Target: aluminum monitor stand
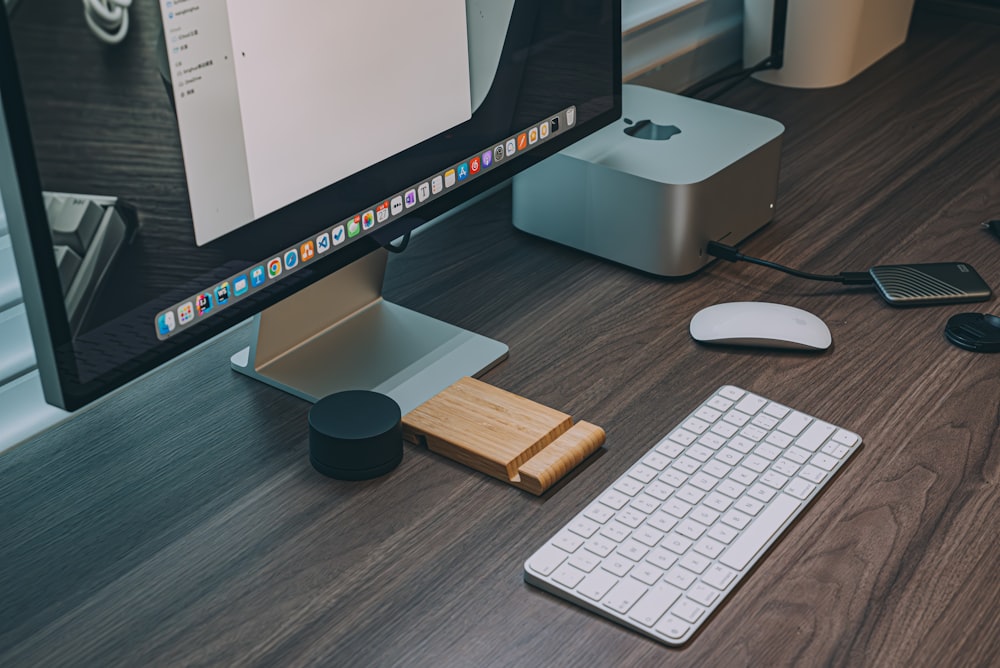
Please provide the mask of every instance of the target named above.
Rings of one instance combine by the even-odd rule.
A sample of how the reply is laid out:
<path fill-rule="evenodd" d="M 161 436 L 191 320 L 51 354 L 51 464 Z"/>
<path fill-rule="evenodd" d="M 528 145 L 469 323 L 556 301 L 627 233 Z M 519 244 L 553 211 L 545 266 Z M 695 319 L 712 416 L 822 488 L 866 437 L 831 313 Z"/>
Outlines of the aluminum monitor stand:
<path fill-rule="evenodd" d="M 463 376 L 478 376 L 507 357 L 508 347 L 504 344 L 383 300 L 382 287 L 388 253 L 379 249 L 256 315 L 254 342 L 230 358 L 234 370 L 312 402 L 330 394 L 348 389 L 369 389 L 391 396 L 399 405 L 404 415 Z"/>

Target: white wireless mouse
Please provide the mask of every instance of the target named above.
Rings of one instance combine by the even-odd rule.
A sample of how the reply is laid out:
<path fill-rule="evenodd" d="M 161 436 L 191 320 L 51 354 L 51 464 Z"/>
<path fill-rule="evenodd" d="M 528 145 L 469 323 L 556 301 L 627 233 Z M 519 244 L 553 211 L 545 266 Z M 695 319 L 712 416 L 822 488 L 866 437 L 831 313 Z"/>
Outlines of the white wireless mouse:
<path fill-rule="evenodd" d="M 832 339 L 829 329 L 820 318 L 799 308 L 767 302 L 734 302 L 714 305 L 697 312 L 690 322 L 690 335 L 697 341 L 704 343 L 819 351 L 825 350 L 831 345 Z"/>

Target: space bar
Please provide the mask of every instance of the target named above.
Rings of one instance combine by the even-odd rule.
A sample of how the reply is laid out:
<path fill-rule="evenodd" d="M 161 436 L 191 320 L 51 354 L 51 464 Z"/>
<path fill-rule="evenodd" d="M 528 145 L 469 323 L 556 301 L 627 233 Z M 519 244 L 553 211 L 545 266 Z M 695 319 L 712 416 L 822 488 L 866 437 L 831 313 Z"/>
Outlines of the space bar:
<path fill-rule="evenodd" d="M 756 555 L 785 522 L 798 509 L 800 502 L 792 497 L 784 494 L 779 494 L 757 519 L 742 533 L 719 560 L 723 564 L 737 570 L 742 570 Z"/>

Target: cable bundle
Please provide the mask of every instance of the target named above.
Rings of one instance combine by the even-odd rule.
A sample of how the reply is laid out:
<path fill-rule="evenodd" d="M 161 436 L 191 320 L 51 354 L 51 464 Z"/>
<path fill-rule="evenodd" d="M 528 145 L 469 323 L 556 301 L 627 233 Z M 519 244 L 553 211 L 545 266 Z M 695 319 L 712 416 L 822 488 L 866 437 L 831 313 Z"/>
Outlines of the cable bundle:
<path fill-rule="evenodd" d="M 128 8 L 132 5 L 132 0 L 83 0 L 85 18 L 88 25 L 93 33 L 102 41 L 108 44 L 119 44 L 127 34 L 129 23 Z"/>

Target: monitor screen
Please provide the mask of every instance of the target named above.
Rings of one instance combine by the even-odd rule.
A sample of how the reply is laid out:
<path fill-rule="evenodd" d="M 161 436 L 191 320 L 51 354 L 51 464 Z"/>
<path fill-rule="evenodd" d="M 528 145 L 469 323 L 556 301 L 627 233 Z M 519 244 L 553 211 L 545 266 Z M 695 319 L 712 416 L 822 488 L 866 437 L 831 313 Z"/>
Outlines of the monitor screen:
<path fill-rule="evenodd" d="M 377 0 L 355 3 L 303 0 L 291 3 L 256 0 L 142 0 L 131 3 L 125 37 L 113 45 L 93 34 L 78 0 L 20 0 L 2 28 L 0 89 L 10 150 L 2 184 L 12 232 L 36 346 L 49 346 L 38 355 L 48 400 L 68 408 L 79 406 L 287 297 L 504 180 L 620 115 L 620 3 L 607 0 Z"/>

